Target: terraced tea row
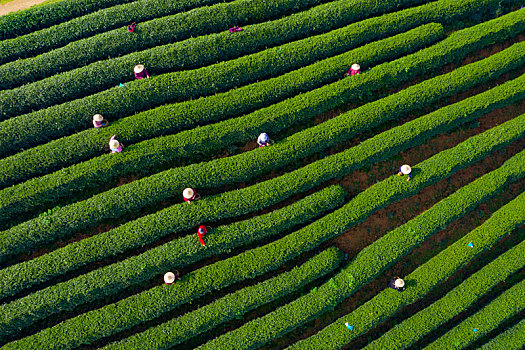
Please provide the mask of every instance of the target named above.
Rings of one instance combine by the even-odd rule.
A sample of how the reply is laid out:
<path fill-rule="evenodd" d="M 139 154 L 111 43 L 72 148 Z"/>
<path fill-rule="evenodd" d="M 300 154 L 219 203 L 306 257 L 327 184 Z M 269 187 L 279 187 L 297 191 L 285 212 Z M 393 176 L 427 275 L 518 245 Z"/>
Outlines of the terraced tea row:
<path fill-rule="evenodd" d="M 500 239 L 525 223 L 525 192 L 494 213 L 483 224 L 466 235 L 408 275 L 405 279 L 409 284 L 406 290 L 401 294 L 391 290 L 385 290 L 353 312 L 342 317 L 316 334 L 291 346 L 290 349 L 338 349 L 394 314 L 404 306 L 414 303 L 482 252 L 490 248 Z M 523 259 L 516 258 L 524 253 L 525 244 L 521 244 L 502 256 L 505 264 L 502 268 L 501 259 L 488 265 L 482 270 L 469 278 L 478 281 L 473 287 L 472 280 L 467 280 L 474 294 L 482 294 L 482 290 L 490 289 L 479 285 L 479 276 L 484 274 L 486 270 L 492 270 L 490 275 L 499 281 L 503 281 L 505 277 L 523 267 Z M 522 296 L 520 304 L 525 306 L 524 290 L 523 286 L 520 292 L 515 292 L 513 296 Z M 451 349 L 452 341 L 444 341 L 442 349 Z M 345 322 L 355 326 L 351 333 L 343 326 Z M 471 187 L 468 196 L 477 195 L 479 189 Z M 493 312 L 483 323 L 490 324 L 490 318 L 499 319 Z M 449 207 L 446 214 L 454 216 L 456 207 Z M 414 235 L 420 234 L 421 228 L 413 225 Z M 468 246 L 469 242 L 475 242 L 472 249 Z M 229 348 L 216 346 L 216 349 Z M 471 326 L 468 333 L 472 333 Z"/>
<path fill-rule="evenodd" d="M 281 104 L 276 105 L 256 114 L 254 120 L 274 116 L 290 119 L 297 114 L 298 108 L 302 108 L 302 112 L 312 117 L 317 113 L 340 105 L 345 101 L 350 100 L 358 94 L 367 92 L 366 83 L 371 82 L 378 87 L 386 83 L 383 78 L 387 77 L 391 83 L 422 72 L 431 67 L 438 67 L 456 57 L 451 53 L 457 53 L 465 45 L 473 49 L 482 45 L 477 39 L 484 41 L 498 38 L 491 35 L 476 37 L 475 32 L 486 34 L 485 30 L 493 33 L 494 27 L 489 25 L 478 32 L 476 29 L 467 30 L 466 35 L 459 33 L 455 38 L 448 39 L 437 45 L 394 62 L 378 66 L 374 74 L 370 71 L 356 79 L 346 79 L 317 91 L 312 92 L 308 99 L 300 97 L 290 100 L 288 108 Z M 65 169 L 51 175 L 29 181 L 24 184 L 2 190 L 2 212 L 8 215 L 20 212 L 20 207 L 29 210 L 44 206 L 48 206 L 66 195 L 98 185 L 111 179 L 109 175 L 115 172 L 120 176 L 124 175 L 122 166 L 110 166 L 112 170 L 101 175 L 98 170 L 89 175 L 90 171 L 98 169 L 93 163 L 89 163 L 89 169 L 84 167 L 75 174 L 71 169 Z M 170 172 L 164 172 L 147 180 L 149 185 L 144 186 L 144 182 L 139 181 L 134 186 L 140 183 L 141 188 L 133 197 L 133 201 L 126 201 L 137 203 L 137 199 L 154 203 L 159 196 L 166 198 L 172 191 L 166 189 L 173 189 L 177 187 L 172 183 L 158 194 L 149 193 L 148 195 L 142 192 L 146 188 L 159 187 L 167 178 L 163 176 Z M 224 179 L 224 171 L 237 174 L 239 170 L 232 172 L 227 170 L 234 164 L 229 160 L 219 160 L 229 165 L 216 175 L 207 177 L 205 182 L 199 184 L 194 174 L 208 174 L 215 167 L 207 167 L 204 172 L 193 171 L 193 175 L 185 181 L 187 185 L 193 184 L 195 188 L 203 187 L 207 183 L 214 183 L 218 180 Z M 129 151 L 129 155 L 122 154 L 117 157 L 100 157 L 98 163 L 101 168 L 104 164 L 109 165 L 122 159 L 132 158 L 134 154 Z M 150 156 L 145 164 L 136 163 L 126 171 L 142 169 L 153 160 Z M 399 64 L 409 70 L 403 74 L 398 69 Z M 262 167 L 251 167 L 250 173 L 254 174 Z M 277 124 L 271 124 L 272 130 L 280 126 Z M 99 212 L 97 217 L 108 217 Z M 314 107 L 310 106 L 314 101 L 319 101 Z M 506 32 L 502 28 L 495 33 Z M 69 219 L 75 218 L 74 213 Z M 123 210 L 115 213 L 122 214 Z M 93 200 L 91 206 L 96 205 Z M 242 122 L 238 127 L 243 127 Z"/>
<path fill-rule="evenodd" d="M 127 3 L 132 2 L 137 0 L 85 0 L 80 3 L 75 0 L 65 0 L 52 3 L 7 14 L 0 17 L 0 40 L 4 40 L 29 33 L 40 29 L 49 27 L 102 9 Z"/>
<path fill-rule="evenodd" d="M 402 34 L 365 45 L 361 47 L 290 72 L 283 75 L 204 98 L 160 107 L 133 115 L 118 121 L 101 130 L 90 129 L 16 154 L 10 157 L 0 160 L 0 185 L 8 186 L 36 175 L 40 175 L 99 155 L 106 150 L 108 138 L 117 133 L 121 142 L 127 145 L 146 139 L 217 121 L 278 102 L 287 98 L 322 86 L 340 79 L 344 71 L 357 59 L 363 67 L 370 67 L 418 50 L 439 40 L 443 35 L 443 30 L 440 24 L 429 24 Z M 219 109 L 218 105 L 226 105 L 224 109 Z M 378 31 L 370 27 L 370 33 Z M 144 124 L 149 125 L 145 131 Z M 250 115 L 243 120 L 251 119 Z M 290 105 L 291 101 L 283 105 Z"/>
<path fill-rule="evenodd" d="M 468 308 L 497 285 L 525 265 L 525 261 L 519 257 L 525 256 L 525 240 L 496 259 L 468 278 L 457 287 L 450 291 L 445 296 L 418 313 L 399 324 L 365 347 L 364 350 L 383 349 L 387 347 L 406 348 Z M 473 243 L 474 248 L 478 249 L 478 243 L 485 241 L 484 233 L 478 228 L 479 237 L 468 235 L 459 241 L 459 250 L 465 250 L 464 244 L 470 239 Z M 411 292 L 408 297 L 402 296 L 404 305 L 414 299 Z M 525 213 L 525 196 L 521 198 L 521 213 Z M 424 295 L 418 282 L 416 290 L 420 298 Z M 382 309 L 374 299 L 370 302 L 377 308 Z M 415 282 L 420 280 L 409 279 L 412 285 L 416 286 Z M 456 260 L 455 256 L 444 256 L 451 259 Z M 441 270 L 443 266 L 437 266 L 435 270 Z M 519 215 L 519 206 L 514 211 Z M 449 264 L 447 259 L 445 265 Z M 417 274 L 421 276 L 421 271 Z M 428 281 L 431 283 L 436 281 Z"/>
<path fill-rule="evenodd" d="M 525 173 L 524 159 L 525 150 L 506 162 L 503 166 L 468 185 L 414 219 L 397 228 L 360 251 L 351 263 L 335 276 L 333 282 L 323 284 L 319 288 L 268 314 L 252 321 L 203 345 L 198 349 L 243 349 L 260 347 L 273 339 L 283 335 L 335 307 L 344 299 L 350 296 L 359 288 L 370 281 L 390 265 L 407 254 L 415 247 L 423 242 L 426 237 L 440 230 L 448 223 L 453 221 L 493 195 L 517 174 L 521 178 Z M 425 184 L 434 183 L 451 175 L 466 156 L 483 146 L 485 142 L 494 142 L 490 139 L 505 132 L 500 127 L 507 125 L 504 129 L 511 126 L 506 123 L 500 126 L 473 137 L 453 148 L 439 153 L 412 168 L 415 175 L 409 184 L 395 176 L 375 185 L 358 195 L 342 208 L 335 212 L 352 216 L 367 207 L 381 205 L 387 198 L 408 196 L 418 191 Z M 325 328 L 313 336 L 295 344 L 290 348 L 311 349 L 333 349 L 342 347 L 352 339 L 368 324 L 375 323 L 380 315 L 373 312 L 355 319 L 348 316 Z M 498 214 L 494 213 L 484 224 L 493 228 L 494 236 L 502 236 L 523 223 L 524 215 L 515 215 L 523 205 L 523 201 L 516 201 L 507 207 L 511 209 Z M 490 243 L 486 242 L 474 250 L 470 250 L 466 243 L 462 245 L 462 250 L 447 268 L 452 269 L 468 261 Z M 356 327 L 352 333 L 344 326 L 345 321 Z M 382 190 L 374 196 L 368 196 L 372 189 Z M 427 265 L 438 271 L 432 260 Z M 399 299 L 389 300 L 393 304 Z"/>
<path fill-rule="evenodd" d="M 183 0 L 175 2 L 167 0 L 138 0 L 96 11 L 81 17 L 77 17 L 48 28 L 38 28 L 39 30 L 13 39 L 1 41 L 0 46 L 1 50 L 0 59 L 1 64 L 33 56 L 61 47 L 77 40 L 101 33 L 120 27 L 120 31 L 128 32 L 124 27 L 134 22 L 143 22 L 159 17 L 172 15 L 178 12 L 191 10 L 191 9 L 223 2 L 222 0 Z M 9 85 L 11 79 L 0 84 L 0 89 L 11 88 L 29 82 L 25 80 L 14 81 Z"/>
<path fill-rule="evenodd" d="M 525 345 L 525 319 L 517 324 L 511 328 L 500 334 L 482 346 L 479 350 L 518 350 L 522 349 Z"/>
<path fill-rule="evenodd" d="M 391 177 L 375 185 L 355 197 L 341 209 L 282 239 L 271 244 L 280 244 L 289 251 L 298 249 L 302 252 L 313 249 L 317 245 L 338 235 L 350 226 L 360 222 L 373 212 L 401 198 L 408 197 L 427 185 L 434 183 L 450 175 L 460 168 L 465 167 L 515 138 L 521 128 L 521 136 L 525 131 L 525 115 L 515 119 L 468 140 L 450 150 L 445 151 L 414 167 L 416 173 L 420 169 L 426 169 L 420 173 L 408 184 L 404 181 L 400 181 L 397 176 Z M 20 308 L 15 300 L 2 314 L 8 315 L 11 321 L 4 320 L 3 324 L 12 326 L 5 326 L 0 329 L 18 329 L 40 317 L 45 317 L 45 313 L 54 312 L 59 307 L 65 307 L 66 303 L 60 302 L 50 307 L 32 311 Z M 481 198 L 485 198 L 509 181 L 524 174 L 525 170 L 523 166 L 517 168 L 516 164 L 523 164 L 524 151 L 521 154 L 506 162 L 500 173 L 496 173 L 501 177 L 492 176 L 489 183 L 493 186 L 487 195 L 480 194 Z M 145 307 L 138 307 L 140 315 L 130 316 L 128 305 L 125 313 L 132 319 L 144 319 Z M 159 299 L 148 294 L 142 297 L 150 302 L 155 299 L 155 308 L 162 308 L 159 303 Z M 36 304 L 18 300 L 25 305 L 37 306 Z M 83 318 L 83 322 L 75 321 L 79 325 L 87 325 L 87 321 Z M 308 172 L 300 177 L 311 177 L 312 172 Z M 62 323 L 56 327 L 64 327 L 68 328 L 67 323 Z M 124 318 L 118 316 L 120 324 L 125 323 Z M 295 182 L 304 180 L 295 175 Z M 93 332 L 97 332 L 96 326 L 90 326 Z M 360 266 L 374 266 L 375 264 L 360 264 Z M 473 149 L 471 153 L 465 154 L 466 149 Z M 331 163 L 336 166 L 345 162 L 337 162 Z M 440 169 L 433 166 L 437 163 L 441 164 Z M 334 161 L 335 156 L 324 158 Z M 56 292 L 49 295 L 55 300 Z M 78 303 L 78 298 L 71 298 L 70 304 L 73 300 Z M 134 323 L 128 325 L 121 329 L 132 327 Z M 37 300 L 44 301 L 40 295 Z M 92 322 L 99 324 L 100 319 Z M 83 291 L 81 298 L 87 292 Z M 23 310 L 26 314 L 20 315 Z M 276 256 L 278 250 L 274 249 Z M 78 339 L 70 341 L 83 341 Z M 288 186 L 292 186 L 288 180 Z M 134 296 L 138 298 L 141 294 Z M 87 336 L 85 332 L 82 336 Z"/>

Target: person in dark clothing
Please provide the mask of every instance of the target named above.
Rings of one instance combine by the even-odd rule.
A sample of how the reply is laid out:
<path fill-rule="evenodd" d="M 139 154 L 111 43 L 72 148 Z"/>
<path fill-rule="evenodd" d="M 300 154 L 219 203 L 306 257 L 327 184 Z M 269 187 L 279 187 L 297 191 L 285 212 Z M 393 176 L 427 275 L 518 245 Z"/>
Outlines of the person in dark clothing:
<path fill-rule="evenodd" d="M 394 277 L 388 284 L 388 287 L 396 290 L 401 292 L 405 290 L 405 281 L 398 277 Z"/>

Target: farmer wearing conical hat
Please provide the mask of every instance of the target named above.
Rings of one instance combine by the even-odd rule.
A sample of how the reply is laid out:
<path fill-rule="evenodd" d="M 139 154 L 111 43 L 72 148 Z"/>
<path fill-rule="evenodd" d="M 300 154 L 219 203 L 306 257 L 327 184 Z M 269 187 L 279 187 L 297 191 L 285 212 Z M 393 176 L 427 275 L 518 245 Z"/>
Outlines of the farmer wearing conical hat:
<path fill-rule="evenodd" d="M 186 188 L 183 192 L 183 198 L 189 205 L 191 202 L 192 201 L 200 199 L 200 196 L 194 189 L 190 188 Z"/>
<path fill-rule="evenodd" d="M 118 153 L 122 152 L 123 146 L 115 139 L 117 135 L 113 135 L 110 140 L 109 142 L 109 146 L 111 151 L 111 153 Z"/>
<path fill-rule="evenodd" d="M 261 133 L 258 138 L 257 141 L 259 148 L 267 146 L 269 146 L 269 140 L 270 142 L 269 136 L 265 133 Z"/>
<path fill-rule="evenodd" d="M 175 271 L 175 273 L 171 272 L 166 272 L 164 275 L 164 280 L 165 284 L 170 285 L 174 283 L 176 279 L 177 280 L 180 280 L 180 276 L 178 271 Z"/>
<path fill-rule="evenodd" d="M 94 128 L 98 128 L 103 127 L 108 125 L 108 123 L 107 121 L 103 119 L 103 116 L 99 114 L 95 114 L 93 117 L 93 122 Z"/>
<path fill-rule="evenodd" d="M 136 79 L 138 79 L 149 78 L 149 74 L 147 72 L 144 67 L 144 65 L 136 65 L 134 68 L 134 72 Z"/>
<path fill-rule="evenodd" d="M 400 291 L 400 292 L 405 290 L 405 284 L 404 280 L 398 277 L 394 277 L 388 284 L 388 288 L 389 287 L 398 291 Z"/>
<path fill-rule="evenodd" d="M 398 176 L 407 175 L 408 175 L 407 181 L 409 181 L 411 178 L 411 168 L 410 166 L 405 164 L 400 167 L 398 171 Z"/>
<path fill-rule="evenodd" d="M 202 246 L 205 246 L 205 243 L 203 239 L 203 236 L 206 235 L 207 231 L 207 230 L 206 226 L 202 225 L 200 226 L 199 227 L 197 233 L 199 240 Z"/>
<path fill-rule="evenodd" d="M 360 65 L 356 63 L 354 63 L 345 75 L 346 76 L 350 76 L 359 75 L 360 73 Z"/>

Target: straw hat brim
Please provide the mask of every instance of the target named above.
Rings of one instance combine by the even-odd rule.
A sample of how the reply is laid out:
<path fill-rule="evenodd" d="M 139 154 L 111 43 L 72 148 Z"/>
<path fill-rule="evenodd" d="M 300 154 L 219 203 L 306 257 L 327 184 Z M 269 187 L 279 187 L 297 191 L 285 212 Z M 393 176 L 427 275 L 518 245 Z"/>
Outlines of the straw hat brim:
<path fill-rule="evenodd" d="M 409 175 L 407 174 L 411 173 L 411 167 L 408 165 L 403 165 L 401 168 L 401 172 L 406 175 Z"/>
<path fill-rule="evenodd" d="M 360 69 L 360 65 L 356 63 L 354 64 L 350 67 L 354 70 L 358 70 Z"/>
<path fill-rule="evenodd" d="M 134 71 L 135 73 L 139 73 L 143 71 L 144 69 L 144 65 L 138 65 L 134 67 Z"/>
<path fill-rule="evenodd" d="M 172 272 L 168 272 L 164 275 L 164 279 L 165 283 L 173 283 L 175 280 L 175 276 Z"/>
<path fill-rule="evenodd" d="M 103 120 L 103 116 L 99 114 L 95 114 L 93 117 L 94 120 L 97 121 L 101 121 Z"/>
<path fill-rule="evenodd" d="M 183 192 L 183 196 L 187 199 L 189 199 L 193 197 L 194 196 L 194 192 L 193 189 L 189 188 L 186 188 Z"/>
<path fill-rule="evenodd" d="M 404 287 L 405 283 L 402 279 L 397 279 L 394 283 L 396 287 L 400 288 Z"/>
<path fill-rule="evenodd" d="M 110 142 L 110 147 L 113 148 L 118 148 L 120 144 L 117 140 L 114 140 Z"/>

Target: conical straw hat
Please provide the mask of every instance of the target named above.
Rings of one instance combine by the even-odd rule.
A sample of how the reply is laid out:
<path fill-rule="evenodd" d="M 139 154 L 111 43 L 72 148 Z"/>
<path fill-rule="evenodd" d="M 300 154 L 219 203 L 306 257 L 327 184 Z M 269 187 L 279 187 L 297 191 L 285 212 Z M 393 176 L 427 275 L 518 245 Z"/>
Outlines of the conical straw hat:
<path fill-rule="evenodd" d="M 404 287 L 405 283 L 403 279 L 397 278 L 399 279 L 396 279 L 394 283 L 397 288 L 401 288 Z"/>
<path fill-rule="evenodd" d="M 93 116 L 93 120 L 97 121 L 99 122 L 103 120 L 103 116 L 100 114 L 96 114 Z"/>
<path fill-rule="evenodd" d="M 410 174 L 411 172 L 411 168 L 410 166 L 405 164 L 401 168 L 401 172 L 406 175 Z"/>
<path fill-rule="evenodd" d="M 165 272 L 164 279 L 165 283 L 170 284 L 174 282 L 175 280 L 175 274 L 172 272 L 167 272 L 166 274 Z"/>
<path fill-rule="evenodd" d="M 360 65 L 356 63 L 354 63 L 351 67 L 351 69 L 356 70 L 360 70 Z"/>
<path fill-rule="evenodd" d="M 185 190 L 184 188 L 183 194 L 184 198 L 189 199 L 191 199 L 194 195 L 194 190 L 190 188 L 186 188 Z"/>
<path fill-rule="evenodd" d="M 265 133 L 261 133 L 259 136 L 259 137 L 262 141 L 267 142 L 269 140 L 269 136 Z"/>
<path fill-rule="evenodd" d="M 141 73 L 144 69 L 144 65 L 136 65 L 134 68 L 134 72 L 138 74 L 139 73 Z"/>
<path fill-rule="evenodd" d="M 120 144 L 119 143 L 117 140 L 114 140 L 110 141 L 110 148 L 114 149 L 118 148 Z"/>

